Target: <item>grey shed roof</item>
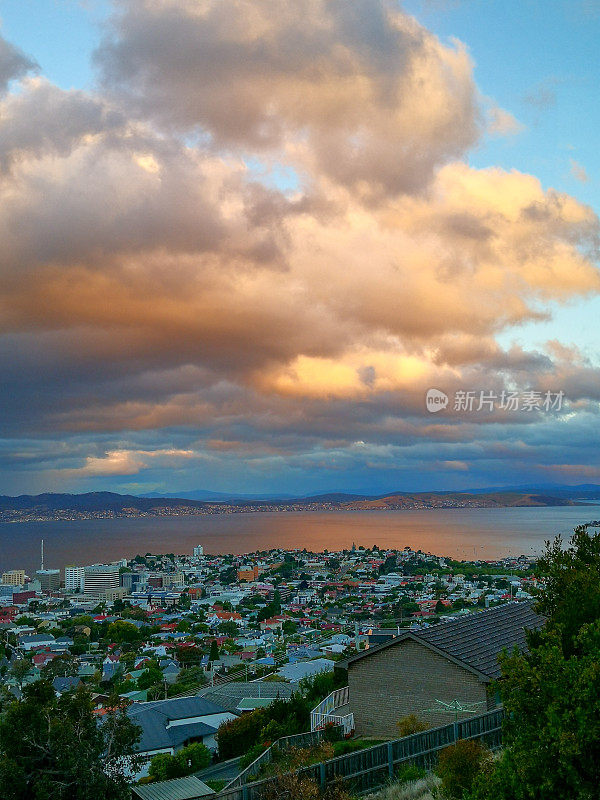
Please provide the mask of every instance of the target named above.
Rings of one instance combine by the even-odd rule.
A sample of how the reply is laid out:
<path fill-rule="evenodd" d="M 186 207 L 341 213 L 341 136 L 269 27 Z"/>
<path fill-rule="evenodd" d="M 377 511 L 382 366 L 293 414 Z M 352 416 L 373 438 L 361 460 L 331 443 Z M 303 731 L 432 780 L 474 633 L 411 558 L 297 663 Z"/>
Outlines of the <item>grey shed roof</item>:
<path fill-rule="evenodd" d="M 282 699 L 289 699 L 293 691 L 292 685 L 279 681 L 272 682 L 266 681 L 257 681 L 253 682 L 234 682 L 220 686 L 210 687 L 199 690 L 198 695 L 221 706 L 229 711 L 235 712 L 240 706 L 240 702 L 246 699 L 268 698 L 273 700 L 278 697 Z"/>
<path fill-rule="evenodd" d="M 133 787 L 134 796 L 136 796 L 142 800 L 195 800 L 206 796 L 216 794 L 213 790 L 195 776 L 190 776 L 181 778 L 138 786 Z"/>
<path fill-rule="evenodd" d="M 278 674 L 290 681 L 292 683 L 297 683 L 305 677 L 311 677 L 321 672 L 328 671 L 333 671 L 336 662 L 325 658 L 319 658 L 312 661 L 300 662 L 293 664 L 286 664 L 278 670 Z"/>
<path fill-rule="evenodd" d="M 460 662 L 486 679 L 497 679 L 501 674 L 498 657 L 503 649 L 512 650 L 515 646 L 522 651 L 526 649 L 526 630 L 533 630 L 542 627 L 545 622 L 544 618 L 534 612 L 530 602 L 512 602 L 483 611 L 462 616 L 458 619 L 430 627 L 422 630 L 401 632 L 398 636 L 349 658 L 345 664 L 349 666 L 355 662 L 408 639 L 422 642 Z"/>

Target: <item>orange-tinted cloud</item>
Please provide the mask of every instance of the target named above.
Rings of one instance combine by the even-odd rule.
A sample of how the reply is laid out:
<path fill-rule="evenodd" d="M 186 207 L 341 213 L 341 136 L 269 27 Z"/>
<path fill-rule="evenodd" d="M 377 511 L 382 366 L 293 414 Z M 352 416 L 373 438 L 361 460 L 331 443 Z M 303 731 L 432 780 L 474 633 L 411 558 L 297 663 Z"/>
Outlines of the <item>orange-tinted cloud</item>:
<path fill-rule="evenodd" d="M 337 464 L 357 458 L 390 463 L 414 447 L 436 444 L 428 458 L 456 473 L 481 451 L 459 452 L 461 442 L 474 442 L 488 419 L 466 420 L 449 410 L 445 421 L 424 419 L 424 394 L 429 386 L 499 390 L 510 384 L 552 390 L 568 384 L 575 402 L 587 403 L 597 396 L 597 368 L 552 346 L 542 353 L 500 346 L 497 336 L 512 326 L 551 316 L 553 305 L 598 293 L 600 280 L 595 258 L 599 227 L 594 211 L 570 196 L 543 187 L 533 175 L 496 168 L 474 169 L 463 158 L 482 131 L 484 111 L 473 80 L 471 60 L 461 43 L 447 46 L 386 0 L 289 0 L 125 1 L 96 57 L 102 70 L 97 92 L 66 92 L 44 80 L 23 78 L 31 63 L 20 61 L 6 74 L 21 79 L 20 87 L 0 100 L 0 369 L 11 390 L 2 396 L 1 423 L 7 435 L 42 436 L 57 430 L 97 443 L 69 454 L 69 476 L 138 474 L 186 453 L 261 454 L 268 467 L 276 457 L 319 462 L 330 454 Z M 299 181 L 292 189 L 262 185 L 252 159 L 295 169 Z M 159 441 L 160 430 L 182 430 L 197 443 Z M 498 110 L 495 119 L 508 131 L 511 118 Z"/>

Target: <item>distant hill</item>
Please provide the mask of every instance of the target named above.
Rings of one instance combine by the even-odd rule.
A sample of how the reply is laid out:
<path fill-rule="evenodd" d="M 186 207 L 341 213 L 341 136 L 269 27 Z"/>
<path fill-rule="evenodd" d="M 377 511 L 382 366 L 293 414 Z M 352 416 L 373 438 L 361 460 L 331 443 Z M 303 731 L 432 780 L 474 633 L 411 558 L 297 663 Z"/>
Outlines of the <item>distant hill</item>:
<path fill-rule="evenodd" d="M 492 492 L 426 492 L 414 493 L 400 492 L 375 495 L 332 493 L 296 498 L 277 498 L 228 495 L 199 490 L 194 493 L 207 499 L 171 496 L 145 496 L 125 495 L 109 492 L 94 492 L 79 494 L 46 493 L 38 495 L 0 496 L 0 521 L 22 521 L 150 516 L 194 515 L 259 511 L 341 510 L 360 511 L 376 510 L 526 507 L 575 505 L 587 492 L 590 499 L 596 497 L 594 485 L 585 487 L 568 487 L 575 499 L 567 496 L 567 487 L 562 487 L 564 495 L 503 490 Z"/>
<path fill-rule="evenodd" d="M 159 507 L 176 508 L 183 503 L 191 507 L 205 508 L 206 503 L 192 500 L 182 500 L 171 498 L 154 499 L 108 492 L 90 492 L 92 493 L 74 494 L 46 493 L 38 495 L 21 495 L 16 497 L 0 496 L 0 511 L 9 510 L 45 510 L 49 511 L 66 510 L 72 510 L 92 512 L 97 511 L 111 511 L 115 512 L 130 508 L 146 511 Z"/>
<path fill-rule="evenodd" d="M 345 504 L 346 509 L 365 510 L 386 509 L 391 510 L 408 509 L 418 507 L 430 508 L 475 507 L 528 507 L 561 506 L 574 505 L 573 501 L 567 498 L 560 498 L 547 495 L 506 492 L 480 494 L 462 493 L 435 493 L 399 494 L 369 499 L 355 500 Z"/>

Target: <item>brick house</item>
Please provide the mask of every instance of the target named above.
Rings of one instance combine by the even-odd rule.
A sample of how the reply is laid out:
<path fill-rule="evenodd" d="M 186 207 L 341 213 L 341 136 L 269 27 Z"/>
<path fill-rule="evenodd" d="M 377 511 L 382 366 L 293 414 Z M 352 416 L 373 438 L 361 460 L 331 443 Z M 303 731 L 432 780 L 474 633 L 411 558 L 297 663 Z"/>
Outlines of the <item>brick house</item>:
<path fill-rule="evenodd" d="M 405 631 L 338 664 L 347 668 L 351 710 L 357 734 L 379 737 L 397 737 L 397 721 L 413 713 L 432 727 L 447 724 L 456 718 L 467 718 L 493 708 L 497 702 L 489 690 L 489 684 L 500 676 L 498 657 L 503 649 L 526 648 L 526 629 L 537 629 L 544 624 L 543 618 L 534 613 L 530 603 L 509 603 L 488 610 L 463 616 L 458 619 L 416 631 Z"/>

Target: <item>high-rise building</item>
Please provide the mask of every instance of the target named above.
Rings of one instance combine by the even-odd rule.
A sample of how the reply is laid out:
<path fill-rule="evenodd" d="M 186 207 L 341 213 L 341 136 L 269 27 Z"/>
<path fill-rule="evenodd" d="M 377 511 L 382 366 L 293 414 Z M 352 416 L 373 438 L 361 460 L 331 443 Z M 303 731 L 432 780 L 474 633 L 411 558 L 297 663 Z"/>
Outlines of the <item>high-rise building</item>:
<path fill-rule="evenodd" d="M 15 586 L 20 586 L 25 584 L 25 571 L 20 569 L 15 569 L 7 571 L 2 574 L 2 584 L 6 585 Z"/>
<path fill-rule="evenodd" d="M 73 592 L 84 592 L 85 584 L 85 567 L 81 566 L 67 565 L 65 568 L 65 590 Z"/>
<path fill-rule="evenodd" d="M 57 591 L 60 587 L 60 570 L 56 569 L 41 569 L 36 571 L 36 578 L 39 580 L 42 592 L 48 592 Z"/>
<path fill-rule="evenodd" d="M 204 554 L 204 550 L 202 545 L 198 545 L 193 548 L 193 556 L 197 558 L 201 558 Z"/>
<path fill-rule="evenodd" d="M 96 597 L 104 596 L 104 594 L 107 590 L 118 589 L 120 585 L 119 565 L 111 564 L 113 565 L 96 565 L 85 567 L 84 578 L 84 594 Z"/>

